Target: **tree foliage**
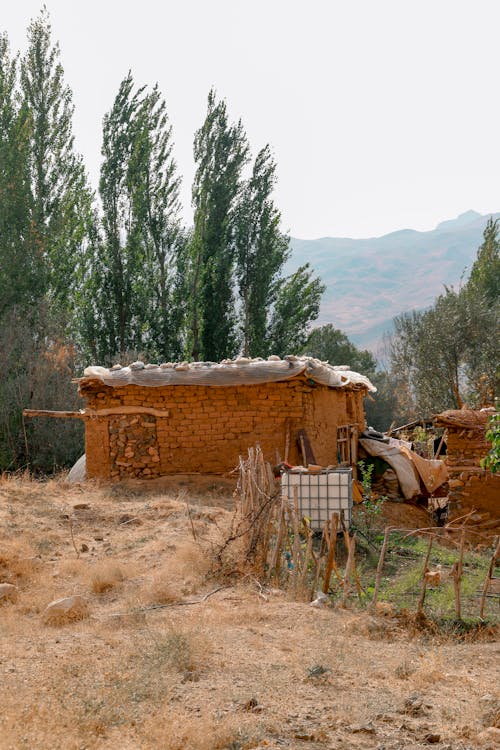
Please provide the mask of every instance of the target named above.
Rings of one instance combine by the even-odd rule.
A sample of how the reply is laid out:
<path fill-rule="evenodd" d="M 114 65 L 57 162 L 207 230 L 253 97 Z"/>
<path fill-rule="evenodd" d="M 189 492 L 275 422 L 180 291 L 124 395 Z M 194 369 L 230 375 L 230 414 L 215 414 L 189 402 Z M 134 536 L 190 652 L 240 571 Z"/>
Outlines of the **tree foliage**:
<path fill-rule="evenodd" d="M 192 192 L 192 199 L 194 211 L 194 226 L 191 244 L 191 270 L 189 283 L 190 325 L 189 338 L 190 354 L 194 360 L 204 359 L 217 361 L 237 352 L 236 318 L 233 289 L 233 274 L 235 258 L 235 210 L 241 187 L 241 171 L 248 159 L 248 145 L 241 121 L 231 125 L 228 116 L 226 102 L 216 100 L 216 93 L 212 88 L 208 97 L 207 115 L 202 126 L 194 136 L 194 156 L 197 167 Z"/>
<path fill-rule="evenodd" d="M 29 143 L 31 122 L 27 108 L 21 103 L 17 87 L 18 60 L 10 55 L 7 35 L 0 35 L 0 317 L 15 305 L 26 309 L 35 304 L 41 293 L 41 266 L 31 220 L 33 203 L 30 182 Z"/>
<path fill-rule="evenodd" d="M 500 276 L 498 229 L 497 222 L 489 220 L 484 233 L 484 241 L 479 250 L 468 282 L 458 291 L 446 288 L 427 311 L 402 314 L 394 320 L 395 331 L 391 343 L 391 368 L 406 385 L 406 393 L 410 394 L 414 414 L 422 416 L 449 408 L 460 408 L 466 403 L 471 406 L 492 404 L 500 392 L 499 363 L 500 297 L 497 293 Z"/>
<path fill-rule="evenodd" d="M 491 415 L 486 433 L 486 439 L 491 442 L 491 447 L 486 457 L 481 462 L 482 467 L 490 469 L 492 473 L 500 473 L 500 413 Z"/>
<path fill-rule="evenodd" d="M 372 353 L 367 350 L 359 350 L 340 329 L 336 329 L 331 323 L 313 329 L 309 335 L 304 350 L 305 354 L 316 357 L 333 365 L 347 365 L 353 370 L 369 376 L 376 370 L 377 366 L 376 360 Z"/>
<path fill-rule="evenodd" d="M 180 181 L 173 156 L 172 130 L 166 111 L 166 105 L 157 87 L 148 93 L 145 87 L 136 88 L 130 72 L 121 83 L 112 108 L 104 117 L 102 150 L 103 158 L 99 188 L 102 206 L 101 235 L 95 237 L 88 256 L 89 271 L 84 286 L 83 303 L 86 313 L 82 320 L 82 329 L 87 346 L 100 361 L 108 361 L 116 355 L 131 351 L 141 351 L 167 358 L 180 354 L 182 338 L 181 333 L 183 305 L 179 288 L 182 284 L 182 256 L 185 251 L 186 239 L 179 220 L 179 193 Z"/>
<path fill-rule="evenodd" d="M 84 251 L 92 219 L 92 194 L 89 188 L 81 156 L 75 152 L 72 128 L 73 107 L 71 90 L 64 82 L 64 73 L 60 60 L 59 44 L 52 44 L 48 13 L 45 7 L 38 17 L 31 22 L 28 29 L 28 48 L 21 62 L 20 82 L 23 105 L 29 116 L 29 164 L 32 199 L 32 227 L 36 235 L 39 255 L 43 263 L 42 275 L 46 293 L 52 300 L 66 308 L 70 307 L 74 266 Z"/>
<path fill-rule="evenodd" d="M 321 281 L 313 276 L 313 272 L 308 263 L 298 269 L 283 281 L 277 282 L 276 298 L 270 320 L 267 335 L 268 351 L 281 356 L 303 350 L 307 337 L 310 323 L 318 317 L 321 296 L 325 288 Z"/>
<path fill-rule="evenodd" d="M 269 350 L 269 342 L 267 336 L 271 309 L 276 300 L 282 269 L 289 255 L 289 239 L 281 230 L 281 216 L 272 199 L 272 194 L 276 179 L 276 165 L 271 155 L 270 148 L 267 146 L 258 153 L 254 163 L 251 177 L 245 183 L 236 209 L 235 218 L 236 270 L 241 307 L 241 319 L 240 326 L 242 342 L 242 351 L 245 356 L 261 356 Z"/>

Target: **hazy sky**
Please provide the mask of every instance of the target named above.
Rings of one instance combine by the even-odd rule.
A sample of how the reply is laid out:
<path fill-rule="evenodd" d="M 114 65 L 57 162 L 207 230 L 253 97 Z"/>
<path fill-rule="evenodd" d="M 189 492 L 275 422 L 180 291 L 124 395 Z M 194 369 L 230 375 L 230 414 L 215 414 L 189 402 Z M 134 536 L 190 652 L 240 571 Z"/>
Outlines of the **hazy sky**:
<path fill-rule="evenodd" d="M 47 0 L 55 39 L 59 39 L 67 81 L 74 91 L 76 145 L 83 154 L 94 185 L 98 180 L 102 117 L 112 104 L 120 82 L 130 67 L 138 84 L 159 82 L 174 127 L 175 156 L 184 179 L 183 194 L 186 221 L 191 221 L 190 187 L 194 169 L 192 154 L 193 135 L 204 119 L 208 90 L 214 85 L 235 119 L 241 117 L 254 151 L 270 142 L 278 163 L 277 205 L 282 209 L 284 228 L 300 239 L 328 236 L 372 236 L 407 227 L 425 230 L 470 208 L 483 213 L 500 210 L 500 105 L 498 100 L 500 4 L 499 0 L 214 0 Z M 35 0 L 0 0 L 0 28 L 8 32 L 13 49 L 24 49 L 26 25 L 43 3 Z"/>

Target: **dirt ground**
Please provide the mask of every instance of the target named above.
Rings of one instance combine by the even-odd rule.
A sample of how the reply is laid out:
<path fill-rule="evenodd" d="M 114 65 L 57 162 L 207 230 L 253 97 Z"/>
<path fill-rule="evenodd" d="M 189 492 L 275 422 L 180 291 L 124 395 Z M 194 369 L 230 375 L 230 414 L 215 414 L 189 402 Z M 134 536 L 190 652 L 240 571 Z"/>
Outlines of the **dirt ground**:
<path fill-rule="evenodd" d="M 137 486 L 71 486 L 55 480 L 42 484 L 19 478 L 0 480 L 0 581 L 17 585 L 17 597 L 0 605 L 0 749 L 89 750 L 95 748 L 127 750 L 206 750 L 360 748 L 387 750 L 434 747 L 451 750 L 498 746 L 500 647 L 491 634 L 480 642 L 461 643 L 407 627 L 401 620 L 349 609 L 313 608 L 309 604 L 289 601 L 280 590 L 263 590 L 250 576 L 236 584 L 210 578 L 210 552 L 229 517 L 231 485 L 212 481 L 201 488 L 188 478 L 143 490 Z M 80 621 L 45 624 L 42 613 L 52 599 L 80 594 L 88 601 L 89 615 Z"/>

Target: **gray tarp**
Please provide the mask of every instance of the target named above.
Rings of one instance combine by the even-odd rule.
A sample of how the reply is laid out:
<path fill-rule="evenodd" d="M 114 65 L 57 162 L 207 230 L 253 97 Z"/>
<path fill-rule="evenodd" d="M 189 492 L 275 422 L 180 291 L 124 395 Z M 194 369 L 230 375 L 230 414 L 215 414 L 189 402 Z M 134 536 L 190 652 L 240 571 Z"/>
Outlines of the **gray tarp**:
<path fill-rule="evenodd" d="M 68 481 L 71 483 L 77 483 L 85 481 L 86 475 L 86 458 L 85 454 L 78 459 L 69 472 L 68 477 Z"/>

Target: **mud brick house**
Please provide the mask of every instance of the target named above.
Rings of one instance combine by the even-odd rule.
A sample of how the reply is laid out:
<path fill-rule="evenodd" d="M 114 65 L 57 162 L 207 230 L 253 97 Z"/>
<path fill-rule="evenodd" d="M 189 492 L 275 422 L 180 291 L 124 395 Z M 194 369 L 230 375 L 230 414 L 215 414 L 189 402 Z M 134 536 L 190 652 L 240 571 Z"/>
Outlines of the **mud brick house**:
<path fill-rule="evenodd" d="M 304 430 L 317 463 L 322 465 L 355 464 L 357 436 L 366 426 L 363 399 L 367 392 L 376 390 L 367 378 L 344 367 L 335 367 L 312 358 L 291 356 L 284 359 L 272 356 L 267 360 L 241 358 L 220 363 L 207 363 L 148 365 L 138 362 L 126 367 L 116 365 L 110 369 L 95 366 L 87 368 L 78 383 L 80 395 L 86 400 L 86 408 L 81 414 L 85 421 L 86 477 L 116 480 L 128 477 L 147 478 L 174 473 L 222 473 L 232 470 L 250 446 L 258 442 L 268 460 L 275 462 L 276 451 L 292 463 L 303 463 L 296 439 L 297 431 Z"/>
<path fill-rule="evenodd" d="M 491 446 L 485 436 L 489 416 L 491 412 L 463 409 L 445 411 L 434 418 L 434 425 L 446 429 L 447 454 L 446 461 L 449 473 L 449 488 L 450 513 L 452 517 L 461 516 L 474 508 L 483 522 L 493 525 L 500 520 L 500 475 L 493 475 L 490 470 L 481 468 L 480 462 L 487 454 Z"/>

